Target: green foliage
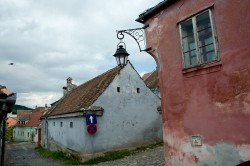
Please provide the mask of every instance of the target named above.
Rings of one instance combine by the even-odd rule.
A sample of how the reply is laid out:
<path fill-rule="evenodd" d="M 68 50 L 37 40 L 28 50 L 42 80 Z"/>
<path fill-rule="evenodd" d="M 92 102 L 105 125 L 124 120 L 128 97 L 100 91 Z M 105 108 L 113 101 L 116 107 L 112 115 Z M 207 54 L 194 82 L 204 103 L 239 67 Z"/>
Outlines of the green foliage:
<path fill-rule="evenodd" d="M 156 143 L 144 146 L 138 147 L 134 150 L 137 151 L 144 151 L 150 149 L 154 149 L 154 148 L 159 146 L 163 146 L 163 142 L 159 142 L 157 143 Z"/>
<path fill-rule="evenodd" d="M 17 114 L 17 110 L 32 110 L 32 109 L 25 106 L 19 105 L 15 105 L 13 109 L 12 110 L 12 114 Z"/>
<path fill-rule="evenodd" d="M 12 141 L 13 139 L 13 128 L 6 128 L 6 141 Z"/>
<path fill-rule="evenodd" d="M 76 157 L 70 154 L 65 153 L 61 151 L 51 151 L 41 147 L 38 147 L 34 149 L 41 154 L 41 155 L 45 157 L 54 159 L 61 162 L 62 163 L 68 165 L 78 165 L 82 164 L 80 160 Z"/>
<path fill-rule="evenodd" d="M 104 153 L 104 156 L 94 158 L 87 161 L 82 164 L 86 165 L 90 165 L 97 164 L 103 162 L 111 161 L 123 158 L 127 156 L 129 156 L 146 150 L 155 148 L 159 146 L 161 146 L 164 144 L 161 142 L 157 142 L 159 143 L 156 143 L 139 147 L 135 148 L 137 149 L 130 150 L 124 149 L 126 150 L 115 151 Z"/>
<path fill-rule="evenodd" d="M 42 156 L 52 158 L 61 162 L 68 165 L 81 165 L 79 164 L 86 165 L 91 165 L 109 161 L 111 161 L 123 158 L 146 150 L 155 148 L 159 146 L 161 146 L 164 144 L 161 142 L 157 143 L 139 147 L 135 149 L 131 150 L 126 149 L 117 151 L 107 152 L 102 156 L 91 159 L 82 163 L 79 158 L 76 157 L 69 154 L 64 153 L 61 151 L 52 151 L 45 149 L 41 147 L 36 148 L 36 151 L 40 153 Z"/>
<path fill-rule="evenodd" d="M 86 165 L 89 164 L 89 165 L 101 163 L 102 162 L 111 161 L 115 160 L 120 159 L 133 154 L 131 151 L 125 149 L 125 150 L 118 151 L 108 152 L 104 154 L 104 156 L 94 158 L 87 161 L 82 164 Z"/>

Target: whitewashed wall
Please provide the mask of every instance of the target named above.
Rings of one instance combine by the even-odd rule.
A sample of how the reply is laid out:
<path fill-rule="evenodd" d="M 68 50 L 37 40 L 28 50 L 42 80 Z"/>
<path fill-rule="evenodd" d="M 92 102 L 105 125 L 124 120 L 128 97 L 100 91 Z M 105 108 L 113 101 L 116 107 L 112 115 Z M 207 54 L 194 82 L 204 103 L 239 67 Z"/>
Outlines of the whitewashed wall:
<path fill-rule="evenodd" d="M 93 105 L 96 106 L 100 106 L 104 108 L 104 113 L 102 117 L 97 117 L 98 132 L 93 136 L 88 134 L 86 130 L 86 121 L 84 116 L 68 118 L 70 117 L 52 119 L 51 116 L 48 122 L 50 148 L 54 147 L 55 143 L 73 150 L 84 153 L 93 153 L 134 146 L 136 146 L 154 141 L 162 140 L 162 125 L 161 116 L 157 111 L 157 107 L 160 106 L 160 99 L 151 90 L 147 88 L 143 81 L 129 63 L 115 78 L 111 84 Z M 73 128 L 70 128 L 70 122 L 73 122 Z M 117 87 L 120 87 L 120 93 L 117 92 Z M 140 93 L 137 93 L 137 88 L 139 88 Z M 62 121 L 64 126 L 59 125 Z"/>
<path fill-rule="evenodd" d="M 38 137 L 35 130 L 37 128 L 29 127 L 15 127 L 13 132 L 14 140 L 15 141 L 28 141 L 37 142 L 37 139 Z"/>

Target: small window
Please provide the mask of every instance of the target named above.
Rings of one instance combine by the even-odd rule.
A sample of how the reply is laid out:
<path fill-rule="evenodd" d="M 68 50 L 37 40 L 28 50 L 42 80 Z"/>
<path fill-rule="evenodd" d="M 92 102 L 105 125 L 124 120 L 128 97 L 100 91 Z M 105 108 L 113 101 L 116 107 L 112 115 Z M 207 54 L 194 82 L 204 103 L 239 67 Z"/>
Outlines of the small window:
<path fill-rule="evenodd" d="M 70 128 L 73 128 L 73 122 L 70 122 Z"/>
<path fill-rule="evenodd" d="M 140 88 L 137 88 L 137 93 L 140 93 Z"/>
<path fill-rule="evenodd" d="M 60 127 L 63 127 L 63 122 L 60 122 Z"/>
<path fill-rule="evenodd" d="M 117 91 L 119 94 L 120 90 L 120 87 L 117 87 Z"/>
<path fill-rule="evenodd" d="M 215 41 L 215 35 L 213 26 L 212 21 L 212 15 L 211 10 L 206 10 L 206 11 L 192 17 L 185 21 L 180 23 L 179 28 L 180 28 L 181 40 L 182 49 L 183 63 L 184 68 L 188 68 L 212 62 L 218 60 Z"/>
<path fill-rule="evenodd" d="M 27 135 L 29 138 L 29 131 Z"/>
<path fill-rule="evenodd" d="M 55 126 L 55 122 L 53 122 L 53 126 Z"/>

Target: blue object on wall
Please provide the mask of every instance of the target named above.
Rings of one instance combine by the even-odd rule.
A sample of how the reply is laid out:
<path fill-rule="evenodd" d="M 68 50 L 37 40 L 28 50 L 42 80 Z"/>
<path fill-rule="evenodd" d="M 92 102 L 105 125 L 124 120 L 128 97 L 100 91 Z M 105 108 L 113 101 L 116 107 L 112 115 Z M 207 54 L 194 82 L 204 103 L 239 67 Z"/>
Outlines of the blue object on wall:
<path fill-rule="evenodd" d="M 87 114 L 86 117 L 86 123 L 87 125 L 92 124 L 97 124 L 97 121 L 96 114 Z"/>

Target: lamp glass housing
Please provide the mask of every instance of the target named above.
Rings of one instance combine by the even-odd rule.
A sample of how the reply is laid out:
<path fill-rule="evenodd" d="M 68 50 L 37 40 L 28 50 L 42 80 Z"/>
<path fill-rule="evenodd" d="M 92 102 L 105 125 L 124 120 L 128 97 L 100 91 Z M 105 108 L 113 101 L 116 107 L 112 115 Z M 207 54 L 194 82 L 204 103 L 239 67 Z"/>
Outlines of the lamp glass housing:
<path fill-rule="evenodd" d="M 127 63 L 128 58 L 129 54 L 127 52 L 125 48 L 123 48 L 123 45 L 119 45 L 119 46 L 116 51 L 116 53 L 112 56 L 115 56 L 117 62 L 117 66 L 118 65 L 122 67 L 124 67 Z"/>

